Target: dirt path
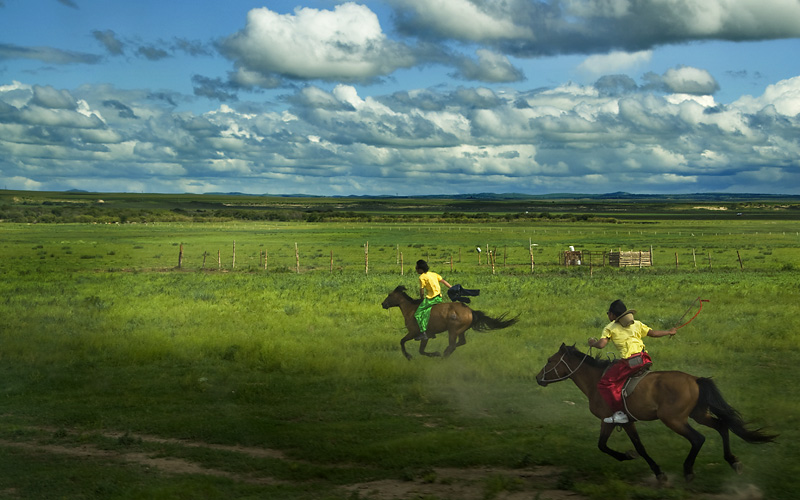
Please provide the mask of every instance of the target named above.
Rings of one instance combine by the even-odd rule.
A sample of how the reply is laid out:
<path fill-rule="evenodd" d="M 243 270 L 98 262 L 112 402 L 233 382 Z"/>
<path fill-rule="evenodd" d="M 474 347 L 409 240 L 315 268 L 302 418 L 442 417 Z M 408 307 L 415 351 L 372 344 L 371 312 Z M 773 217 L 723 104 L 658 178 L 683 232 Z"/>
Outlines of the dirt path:
<path fill-rule="evenodd" d="M 341 487 L 344 494 L 372 500 L 397 500 L 411 498 L 432 498 L 470 500 L 481 500 L 487 497 L 487 485 L 498 484 L 499 491 L 488 497 L 500 500 L 516 500 L 529 499 L 532 495 L 542 500 L 585 500 L 586 498 L 575 493 L 557 489 L 555 484 L 561 471 L 554 467 L 530 467 L 522 469 L 487 468 L 433 468 L 424 477 L 413 480 L 383 480 L 353 484 Z M 243 483 L 267 485 L 290 484 L 290 482 L 270 477 L 259 477 L 206 467 L 182 458 L 164 456 L 163 450 L 156 454 L 124 449 L 114 450 L 102 449 L 95 445 L 83 443 L 75 446 L 29 441 L 0 440 L 0 447 L 23 449 L 29 452 L 70 456 L 80 459 L 101 459 L 114 462 L 135 464 L 155 469 L 167 474 L 186 474 L 222 477 Z M 220 445 L 194 441 L 114 432 L 91 432 L 96 436 L 135 443 L 154 443 L 191 448 L 202 448 L 237 453 L 256 458 L 267 458 L 279 460 L 290 460 L 282 451 L 272 449 L 240 446 Z M 67 432 L 63 429 L 36 428 L 36 430 L 78 437 L 82 434 Z"/>
<path fill-rule="evenodd" d="M 382 480 L 353 484 L 341 487 L 343 495 L 373 500 L 398 500 L 412 498 L 428 498 L 470 500 L 494 499 L 499 500 L 520 500 L 534 498 L 542 500 L 587 500 L 585 496 L 558 488 L 558 481 L 564 471 L 557 467 L 529 467 L 517 469 L 490 467 L 474 468 L 434 468 L 414 480 Z M 205 467 L 186 459 L 174 457 L 165 457 L 163 450 L 151 453 L 126 449 L 110 450 L 84 443 L 75 446 L 29 441 L 13 441 L 0 439 L 0 447 L 23 449 L 27 452 L 70 456 L 80 459 L 101 459 L 113 462 L 134 464 L 155 469 L 163 473 L 179 475 L 186 474 L 220 477 L 243 483 L 263 485 L 291 484 L 291 482 L 270 477 L 256 476 Z M 293 461 L 279 450 L 253 447 L 222 445 L 186 440 L 113 432 L 93 433 L 88 434 L 130 443 L 155 443 L 190 448 L 201 448 L 242 454 L 249 457 Z M 761 500 L 763 496 L 757 487 L 751 486 L 742 490 L 723 495 L 702 495 L 705 500 Z M 34 428 L 57 435 L 79 437 L 87 434 L 69 433 L 62 429 Z M 654 480 L 645 479 L 643 483 L 655 487 Z"/>

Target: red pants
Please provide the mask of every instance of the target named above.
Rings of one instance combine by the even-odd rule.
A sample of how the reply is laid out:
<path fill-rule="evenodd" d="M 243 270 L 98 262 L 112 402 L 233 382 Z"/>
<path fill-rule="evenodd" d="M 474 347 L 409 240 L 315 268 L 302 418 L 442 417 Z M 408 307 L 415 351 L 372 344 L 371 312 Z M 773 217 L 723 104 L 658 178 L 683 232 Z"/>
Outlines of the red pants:
<path fill-rule="evenodd" d="M 653 364 L 650 357 L 645 351 L 627 358 L 619 360 L 612 364 L 598 383 L 597 387 L 600 394 L 614 413 L 623 410 L 622 397 L 622 390 L 625 382 L 630 376 Z"/>

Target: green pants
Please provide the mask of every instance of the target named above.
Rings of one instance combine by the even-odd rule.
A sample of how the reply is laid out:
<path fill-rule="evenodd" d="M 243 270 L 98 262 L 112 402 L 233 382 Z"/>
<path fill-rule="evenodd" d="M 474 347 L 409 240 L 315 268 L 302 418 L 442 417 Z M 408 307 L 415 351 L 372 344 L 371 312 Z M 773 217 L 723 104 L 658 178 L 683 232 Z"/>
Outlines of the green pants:
<path fill-rule="evenodd" d="M 430 318 L 431 308 L 435 305 L 443 302 L 441 295 L 430 298 L 424 297 L 415 313 L 415 318 L 419 325 L 421 332 L 427 332 L 428 323 Z"/>

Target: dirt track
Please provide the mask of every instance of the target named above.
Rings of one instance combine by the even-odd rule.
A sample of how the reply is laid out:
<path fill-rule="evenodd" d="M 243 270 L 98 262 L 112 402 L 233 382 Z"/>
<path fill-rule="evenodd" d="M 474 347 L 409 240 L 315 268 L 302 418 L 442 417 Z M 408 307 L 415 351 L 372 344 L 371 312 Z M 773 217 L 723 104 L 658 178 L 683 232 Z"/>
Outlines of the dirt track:
<path fill-rule="evenodd" d="M 520 500 L 534 498 L 542 500 L 584 500 L 588 498 L 575 492 L 559 489 L 557 483 L 562 471 L 556 467 L 532 467 L 516 469 L 488 467 L 474 468 L 433 468 L 422 477 L 411 480 L 382 480 L 352 484 L 340 487 L 344 496 L 356 495 L 360 498 L 375 500 L 398 500 L 412 498 L 434 498 L 460 500 L 481 500 L 487 498 L 502 500 Z M 287 481 L 269 477 L 238 473 L 205 467 L 185 459 L 174 457 L 165 457 L 163 452 L 147 453 L 125 447 L 113 450 L 102 449 L 94 445 L 85 443 L 73 446 L 31 441 L 0 440 L 0 447 L 23 449 L 32 453 L 66 455 L 81 459 L 100 459 L 123 464 L 128 463 L 155 469 L 166 474 L 180 475 L 185 474 L 221 477 L 242 483 L 266 485 L 291 484 Z M 292 461 L 279 450 L 251 447 L 220 445 L 194 441 L 107 432 L 93 434 L 107 438 L 136 443 L 158 443 L 189 448 L 202 448 L 237 453 L 250 457 Z M 752 486 L 743 490 L 721 495 L 704 495 L 698 498 L 709 500 L 761 500 L 763 496 L 756 486 Z M 498 483 L 503 485 L 497 492 L 487 493 L 487 484 Z M 641 483 L 656 487 L 654 479 L 644 479 Z M 65 434 L 64 430 L 40 429 L 44 431 Z"/>

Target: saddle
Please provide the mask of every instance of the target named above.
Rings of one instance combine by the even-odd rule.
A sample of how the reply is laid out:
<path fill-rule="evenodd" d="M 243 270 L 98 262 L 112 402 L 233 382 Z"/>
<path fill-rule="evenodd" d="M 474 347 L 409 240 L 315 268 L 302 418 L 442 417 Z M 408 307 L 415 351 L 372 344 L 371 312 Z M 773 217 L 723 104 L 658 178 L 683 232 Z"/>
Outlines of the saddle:
<path fill-rule="evenodd" d="M 639 420 L 628 410 L 627 399 L 633 392 L 636 387 L 650 372 L 650 365 L 647 365 L 629 377 L 625 382 L 621 391 L 622 401 L 626 413 L 631 416 L 635 420 Z"/>
<path fill-rule="evenodd" d="M 650 373 L 650 366 L 648 365 L 632 375 L 627 379 L 623 385 L 622 394 L 623 401 L 630 395 L 632 394 L 637 385 L 641 382 L 644 377 Z"/>

